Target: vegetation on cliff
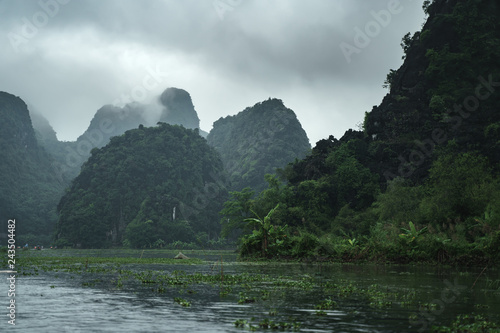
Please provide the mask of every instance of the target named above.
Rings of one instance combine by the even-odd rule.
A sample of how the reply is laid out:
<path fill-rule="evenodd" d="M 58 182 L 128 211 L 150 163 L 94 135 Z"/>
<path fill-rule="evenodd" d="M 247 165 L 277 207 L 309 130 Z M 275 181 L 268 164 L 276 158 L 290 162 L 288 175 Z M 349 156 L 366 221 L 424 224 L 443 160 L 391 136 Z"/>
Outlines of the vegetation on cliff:
<path fill-rule="evenodd" d="M 230 175 L 231 189 L 240 191 L 247 186 L 258 192 L 266 188 L 265 175 L 275 173 L 277 168 L 281 168 L 298 158 L 304 157 L 310 149 L 309 140 L 294 112 L 284 106 L 282 101 L 277 99 L 269 99 L 244 110 L 236 115 L 222 118 L 215 122 L 212 130 L 207 138 L 209 144 L 215 148 L 221 155 L 225 168 Z"/>
<path fill-rule="evenodd" d="M 217 215 L 226 194 L 224 173 L 219 156 L 196 131 L 159 122 L 159 126 L 148 128 L 141 126 L 137 129 L 128 131 L 124 135 L 112 138 L 108 145 L 100 149 L 94 149 L 90 158 L 83 166 L 81 172 L 73 181 L 71 186 L 58 205 L 59 219 L 57 226 L 57 243 L 62 246 L 101 247 L 124 244 L 135 247 L 160 247 L 174 241 L 188 242 L 216 237 L 220 228 L 217 222 Z"/>

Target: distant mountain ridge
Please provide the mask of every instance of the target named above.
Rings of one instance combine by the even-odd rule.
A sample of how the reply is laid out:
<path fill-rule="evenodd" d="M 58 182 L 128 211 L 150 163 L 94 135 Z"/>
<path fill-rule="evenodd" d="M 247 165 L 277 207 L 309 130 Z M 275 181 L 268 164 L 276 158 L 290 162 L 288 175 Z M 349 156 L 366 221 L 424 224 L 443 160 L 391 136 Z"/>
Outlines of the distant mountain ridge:
<path fill-rule="evenodd" d="M 58 141 L 56 133 L 48 121 L 40 114 L 30 113 L 25 103 L 19 98 L 7 93 L 0 93 L 0 114 L 5 121 L 0 126 L 0 150 L 4 155 L 0 164 L 3 177 L 0 182 L 0 208 L 4 212 L 27 222 L 21 227 L 20 242 L 50 242 L 52 231 L 57 219 L 56 206 L 64 191 L 81 172 L 81 168 L 95 149 L 101 149 L 109 145 L 111 138 L 124 136 L 127 131 L 150 126 L 158 127 L 162 120 L 194 129 L 193 135 L 209 136 L 198 128 L 200 121 L 189 94 L 182 89 L 168 88 L 159 98 L 157 104 L 151 105 L 131 103 L 122 107 L 105 105 L 96 112 L 87 130 L 73 142 Z M 257 192 L 266 186 L 264 175 L 275 171 L 307 153 L 310 148 L 309 140 L 292 110 L 286 108 L 281 100 L 269 99 L 233 116 L 222 118 L 215 123 L 208 142 L 224 159 L 224 168 L 230 170 L 233 186 L 228 189 L 250 186 Z M 211 216 L 218 226 L 218 217 Z M 203 229 L 208 235 L 212 232 Z"/>

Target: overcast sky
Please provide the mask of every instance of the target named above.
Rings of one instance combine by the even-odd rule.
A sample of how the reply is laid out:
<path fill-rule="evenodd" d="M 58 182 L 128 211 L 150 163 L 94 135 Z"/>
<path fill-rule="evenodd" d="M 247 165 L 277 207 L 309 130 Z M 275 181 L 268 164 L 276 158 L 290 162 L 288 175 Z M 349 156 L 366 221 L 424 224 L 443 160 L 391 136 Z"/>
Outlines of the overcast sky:
<path fill-rule="evenodd" d="M 423 0 L 150 0 L 0 0 L 0 90 L 20 96 L 34 110 L 44 115 L 54 127 L 60 140 L 75 140 L 88 126 L 95 112 L 104 104 L 122 104 L 128 100 L 122 96 L 132 95 L 131 99 L 146 101 L 157 96 L 168 87 L 182 88 L 190 93 L 201 121 L 201 128 L 208 132 L 217 119 L 240 112 L 245 108 L 270 97 L 282 99 L 285 105 L 295 111 L 312 144 L 332 134 L 338 138 L 348 129 L 363 121 L 364 112 L 379 104 L 387 91 L 382 85 L 388 71 L 402 65 L 400 41 L 407 32 L 419 31 L 426 18 L 421 8 Z"/>

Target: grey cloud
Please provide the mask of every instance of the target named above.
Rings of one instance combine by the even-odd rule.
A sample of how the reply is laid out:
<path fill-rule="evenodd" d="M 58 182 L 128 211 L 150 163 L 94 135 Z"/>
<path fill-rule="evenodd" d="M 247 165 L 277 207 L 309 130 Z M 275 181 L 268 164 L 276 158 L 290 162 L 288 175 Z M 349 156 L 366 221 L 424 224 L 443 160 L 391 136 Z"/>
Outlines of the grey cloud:
<path fill-rule="evenodd" d="M 294 109 L 301 120 L 313 113 L 317 119 L 307 119 L 306 129 L 313 142 L 331 134 L 338 136 L 361 120 L 363 113 L 379 102 L 385 93 L 381 86 L 388 69 L 400 67 L 402 53 L 399 43 L 405 32 L 418 30 L 423 22 L 422 1 L 401 0 L 402 13 L 393 16 L 391 22 L 348 64 L 339 46 L 340 42 L 353 43 L 354 27 L 364 28 L 373 18 L 369 12 L 386 9 L 391 0 L 308 0 L 243 0 L 221 20 L 213 6 L 214 0 L 148 0 L 75 0 L 60 6 L 58 11 L 28 43 L 32 50 L 15 53 L 6 34 L 10 32 L 19 33 L 24 18 L 32 19 L 33 15 L 42 10 L 37 0 L 0 1 L 0 46 L 2 50 L 0 89 L 12 92 L 35 103 L 64 138 L 73 139 L 81 133 L 99 107 L 116 99 L 121 92 L 126 92 L 141 82 L 146 67 L 160 64 L 174 73 L 162 87 L 175 86 L 188 90 L 197 101 L 196 92 L 204 92 L 209 84 L 214 96 L 202 95 L 203 105 L 195 105 L 205 127 L 221 116 L 238 112 L 243 101 L 249 106 L 260 100 L 250 100 L 261 96 L 295 100 L 297 92 L 302 89 L 305 101 L 317 94 L 317 101 L 307 109 Z M 323 113 L 325 119 L 344 119 L 342 123 L 325 125 L 320 117 Z M 352 91 L 364 97 L 355 100 L 338 91 Z M 70 118 L 79 120 L 79 124 L 69 124 Z M 245 91 L 244 97 L 231 91 Z"/>

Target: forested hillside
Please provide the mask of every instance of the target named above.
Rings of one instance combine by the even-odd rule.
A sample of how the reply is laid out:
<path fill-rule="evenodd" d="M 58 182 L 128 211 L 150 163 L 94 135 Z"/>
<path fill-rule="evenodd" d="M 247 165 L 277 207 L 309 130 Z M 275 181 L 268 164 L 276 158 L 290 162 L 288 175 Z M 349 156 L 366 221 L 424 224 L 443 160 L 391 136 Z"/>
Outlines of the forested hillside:
<path fill-rule="evenodd" d="M 226 234 L 235 228 L 244 229 L 247 223 L 241 221 L 256 214 L 262 217 L 272 211 L 266 224 L 261 220 L 259 232 L 254 232 L 243 239 L 241 254 L 278 255 L 325 255 L 350 260 L 364 258 L 380 258 L 398 261 L 421 260 L 469 263 L 499 259 L 500 247 L 500 92 L 500 27 L 497 23 L 500 16 L 500 4 L 496 1 L 437 0 L 425 2 L 424 8 L 429 18 L 420 32 L 404 35 L 401 44 L 405 52 L 404 63 L 398 70 L 391 70 L 384 85 L 390 89 L 381 104 L 366 114 L 363 131 L 348 131 L 339 141 L 333 137 L 319 141 L 307 157 L 288 166 L 280 173 L 282 183 L 276 178 L 269 179 L 271 186 L 253 201 L 246 191 L 234 194 L 223 210 Z M 294 231 L 295 237 L 285 237 Z"/>
<path fill-rule="evenodd" d="M 3 218 L 1 222 L 2 230 L 6 231 L 7 219 L 16 219 L 16 231 L 20 236 L 16 238 L 19 243 L 45 240 L 49 242 L 56 217 L 56 204 L 63 192 L 64 184 L 60 180 L 53 166 L 53 160 L 45 150 L 38 145 L 32 125 L 28 109 L 25 103 L 19 97 L 0 91 L 0 137 L 0 150 L 2 154 L 0 161 L 0 211 Z"/>
<path fill-rule="evenodd" d="M 267 185 L 263 176 L 275 173 L 277 168 L 281 168 L 298 158 L 304 157 L 310 149 L 309 139 L 293 111 L 285 107 L 282 101 L 278 99 L 269 99 L 244 110 L 236 115 L 223 118 L 217 120 L 207 138 L 209 144 L 215 148 L 221 155 L 225 168 L 231 176 L 231 190 L 241 190 L 246 187 L 250 187 L 256 191 L 263 190 Z"/>
<path fill-rule="evenodd" d="M 88 158 L 93 148 L 100 148 L 106 145 L 112 137 L 123 134 L 127 130 L 136 128 L 141 124 L 147 126 L 153 126 L 159 121 L 183 126 L 191 129 L 199 128 L 199 119 L 191 100 L 189 93 L 184 90 L 176 88 L 167 88 L 154 102 L 147 104 L 132 102 L 122 107 L 106 105 L 97 110 L 86 131 L 73 142 L 61 142 L 49 132 L 54 132 L 46 120 L 38 118 L 34 125 L 37 132 L 41 134 L 41 143 L 49 153 L 53 155 L 56 161 L 55 166 L 62 178 L 68 183 L 79 174 L 81 166 Z M 207 136 L 202 131 L 202 135 Z"/>
<path fill-rule="evenodd" d="M 147 128 L 142 126 L 111 139 L 110 143 L 101 149 L 93 149 L 90 157 L 58 205 L 59 218 L 56 229 L 56 243 L 61 246 L 104 247 L 123 244 L 135 247 L 157 247 L 176 241 L 191 242 L 216 237 L 221 229 L 218 223 L 218 213 L 227 194 L 225 177 L 220 157 L 196 131 L 159 122 L 159 126 Z"/>

